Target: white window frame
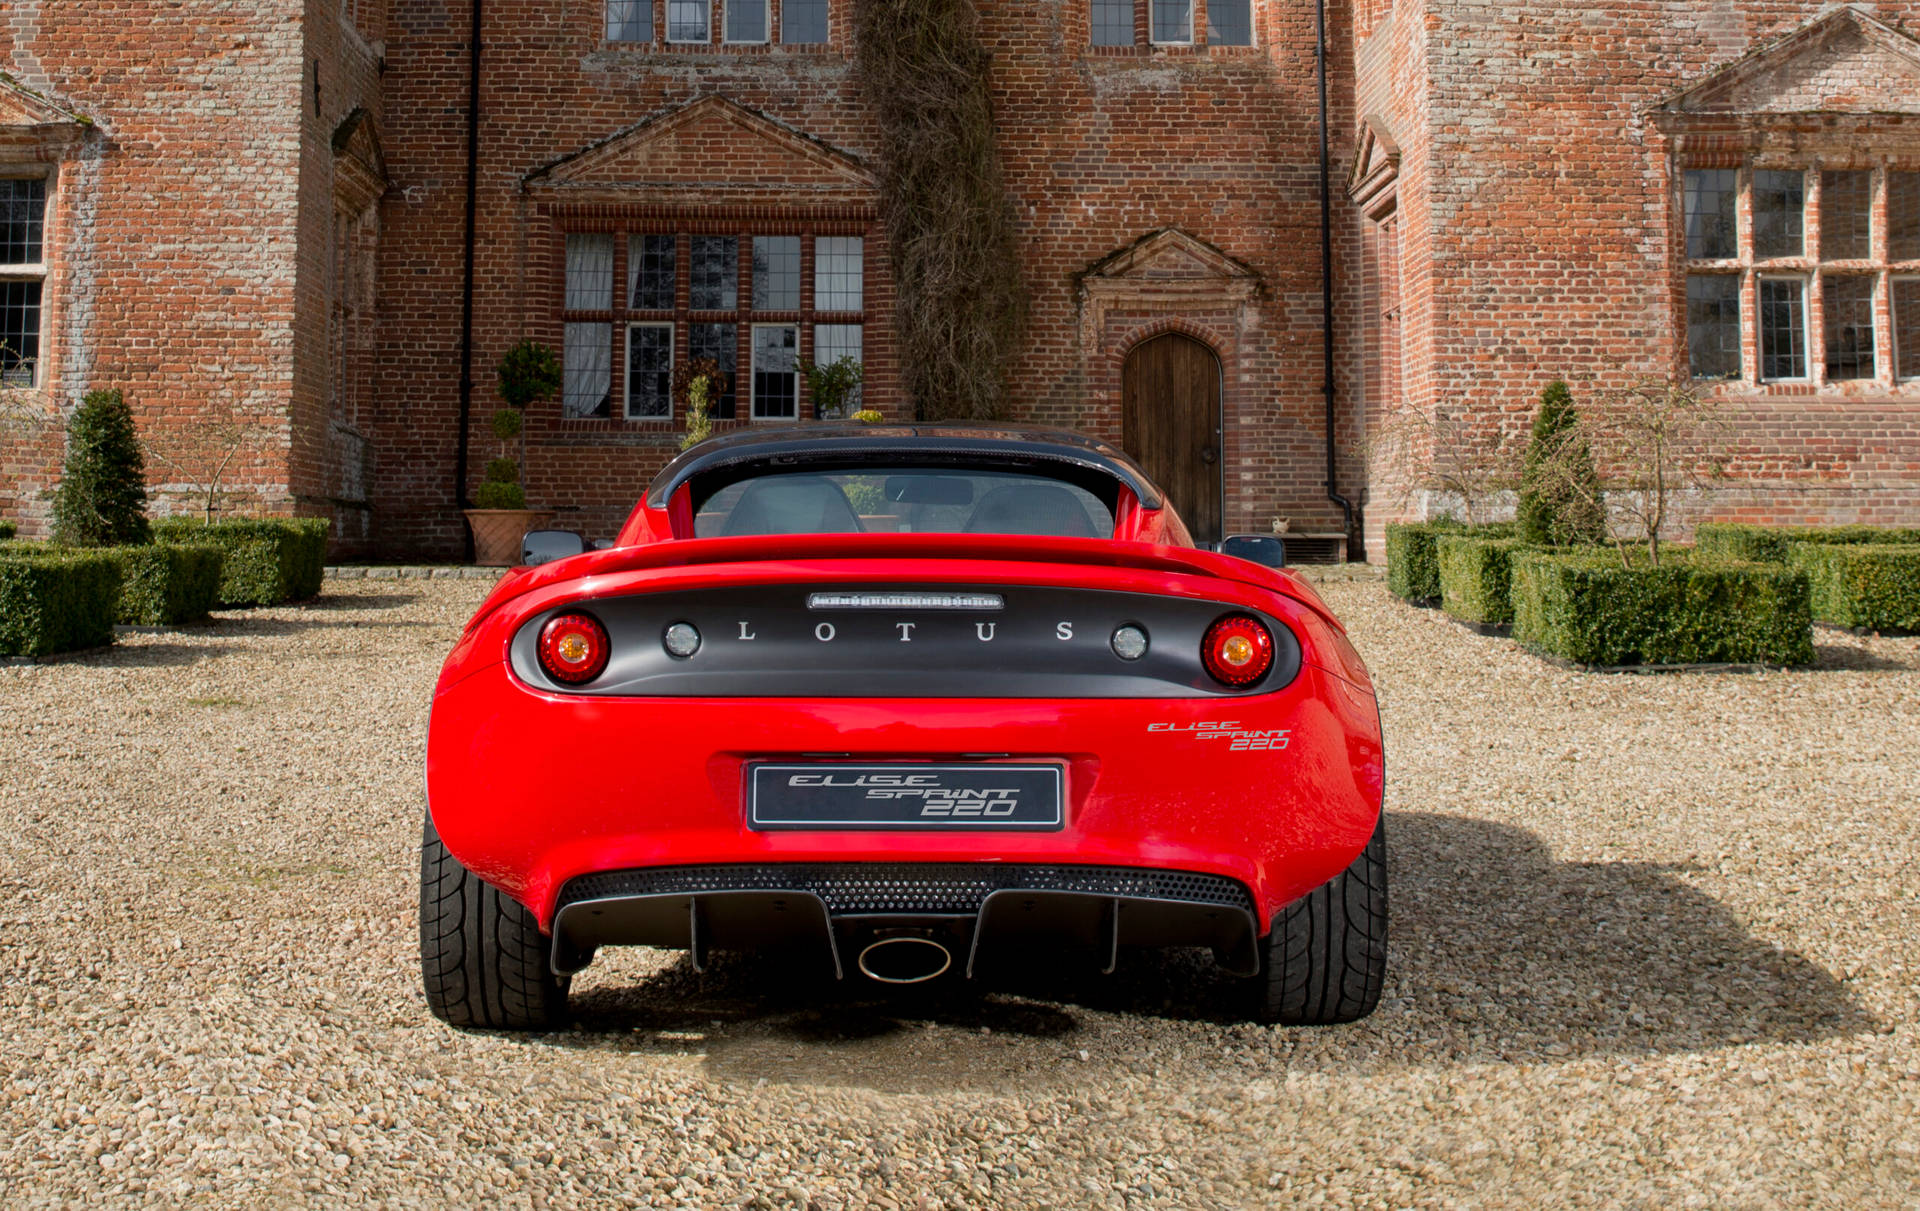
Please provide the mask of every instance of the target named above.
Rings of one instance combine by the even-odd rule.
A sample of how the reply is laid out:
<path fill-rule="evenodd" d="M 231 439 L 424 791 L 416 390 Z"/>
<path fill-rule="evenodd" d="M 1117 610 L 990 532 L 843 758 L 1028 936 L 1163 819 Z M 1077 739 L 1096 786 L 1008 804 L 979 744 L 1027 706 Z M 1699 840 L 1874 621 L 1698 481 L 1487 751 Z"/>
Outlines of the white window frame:
<path fill-rule="evenodd" d="M 1817 346 L 1813 340 L 1812 322 L 1813 318 L 1812 272 L 1757 272 L 1753 274 L 1754 289 L 1755 343 L 1755 382 L 1759 384 L 1794 384 L 1813 383 L 1816 350 L 1820 355 L 1820 364 L 1824 367 L 1824 331 L 1820 332 L 1822 342 Z M 1766 359 L 1765 335 L 1762 318 L 1764 303 L 1762 296 L 1763 284 L 1770 281 L 1797 282 L 1801 291 L 1800 325 L 1802 332 L 1804 374 L 1796 377 L 1769 377 L 1764 374 Z"/>
<path fill-rule="evenodd" d="M 39 389 L 45 385 L 45 368 L 47 345 L 47 319 L 50 308 L 48 262 L 48 251 L 54 240 L 55 231 L 52 219 L 56 203 L 56 177 L 52 168 L 36 165 L 8 166 L 0 165 L 0 180 L 41 180 L 44 186 L 44 207 L 42 213 L 41 259 L 37 262 L 0 264 L 0 281 L 40 284 L 41 294 L 38 315 L 39 324 L 36 355 L 32 362 L 31 381 L 25 384 L 13 384 L 14 389 Z"/>
<path fill-rule="evenodd" d="M 661 0 L 663 7 L 663 22 L 665 27 L 666 43 L 673 45 L 711 45 L 713 41 L 713 7 L 710 0 L 702 0 L 706 10 L 703 36 L 698 38 L 674 38 L 673 33 L 673 26 L 672 6 L 677 0 Z"/>
<path fill-rule="evenodd" d="M 1261 45 L 1258 21 L 1259 0 L 1247 0 L 1248 7 L 1249 41 L 1245 43 L 1213 43 L 1211 29 L 1208 30 L 1208 49 L 1217 46 L 1238 50 L 1257 48 Z M 1211 13 L 1208 18 L 1211 22 Z"/>
<path fill-rule="evenodd" d="M 832 5 L 826 0 L 822 0 L 825 27 L 823 37 L 816 41 L 806 41 L 796 42 L 787 40 L 785 27 L 786 17 L 786 5 L 782 4 L 781 27 L 779 34 L 780 45 L 801 46 L 830 46 L 833 41 L 833 22 Z M 771 37 L 771 17 L 769 21 Z"/>
<path fill-rule="evenodd" d="M 748 406 L 749 421 L 756 422 L 793 423 L 802 419 L 800 412 L 801 398 L 798 362 L 801 356 L 800 345 L 800 322 L 751 323 L 749 335 Z M 795 366 L 788 372 L 793 378 L 794 415 L 789 416 L 762 415 L 758 409 L 759 400 L 757 389 L 759 345 L 756 338 L 759 331 L 765 329 L 779 329 L 793 331 Z"/>
<path fill-rule="evenodd" d="M 772 22 L 773 18 L 770 0 L 722 0 L 721 9 L 722 43 L 728 45 L 771 45 L 773 35 Z M 764 37 L 757 39 L 734 39 L 728 29 L 730 15 L 735 6 L 758 3 L 762 11 Z"/>
<path fill-rule="evenodd" d="M 1153 46 L 1188 47 L 1195 45 L 1195 29 L 1197 0 L 1186 0 L 1187 9 L 1186 36 L 1185 40 L 1167 40 L 1159 39 L 1154 36 L 1156 22 L 1153 10 L 1155 0 L 1145 0 L 1148 7 L 1148 19 L 1147 28 L 1149 44 Z"/>
<path fill-rule="evenodd" d="M 610 9 L 615 0 L 602 0 L 602 31 L 603 39 L 609 46 L 642 46 L 655 44 L 653 19 L 647 23 L 645 37 L 641 39 L 625 39 L 612 37 Z M 648 16 L 657 20 L 656 5 L 663 5 L 665 0 L 653 0 L 648 5 Z"/>
<path fill-rule="evenodd" d="M 670 320 L 632 321 L 625 324 L 625 344 L 623 349 L 622 420 L 631 423 L 672 425 L 676 410 L 672 384 L 677 348 L 676 323 Z M 631 412 L 633 375 L 631 333 L 638 328 L 666 329 L 668 336 L 667 346 L 668 410 L 664 416 L 635 414 Z"/>

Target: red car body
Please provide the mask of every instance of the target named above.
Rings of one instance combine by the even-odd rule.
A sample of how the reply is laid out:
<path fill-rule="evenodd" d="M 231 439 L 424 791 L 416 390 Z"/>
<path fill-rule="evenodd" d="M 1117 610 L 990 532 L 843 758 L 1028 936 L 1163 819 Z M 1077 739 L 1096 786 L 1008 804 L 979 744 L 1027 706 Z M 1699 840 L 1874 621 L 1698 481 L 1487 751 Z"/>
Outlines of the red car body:
<path fill-rule="evenodd" d="M 1121 942 L 1209 944 L 1230 968 L 1252 976 L 1275 920 L 1354 865 L 1380 830 L 1384 756 L 1371 679 L 1337 619 L 1299 575 L 1191 546 L 1181 522 L 1116 450 L 1068 434 L 966 432 L 991 467 L 996 447 L 1093 449 L 1077 476 L 1116 466 L 1111 535 L 841 533 L 695 537 L 700 466 L 731 465 L 735 476 L 793 470 L 792 453 L 751 463 L 756 451 L 822 448 L 848 437 L 809 426 L 803 438 L 752 433 L 698 462 L 699 448 L 664 471 L 611 547 L 509 572 L 476 613 L 446 662 L 434 692 L 426 759 L 432 832 L 459 866 L 526 910 L 561 976 L 584 965 L 598 944 L 683 942 L 701 959 L 704 946 L 800 941 L 824 928 L 835 967 L 850 975 L 855 947 L 930 930 L 958 967 L 986 954 L 981 916 L 888 904 L 862 917 L 810 882 L 782 883 L 782 872 L 1041 871 L 1054 881 L 1020 891 L 1049 936 L 1090 939 L 1105 960 Z M 888 770 L 1060 770 L 1058 824 L 1023 832 L 987 827 L 756 827 L 746 807 L 754 768 L 772 769 L 809 793 L 843 767 L 852 783 L 892 784 Z M 1216 616 L 1258 618 L 1298 660 L 1292 675 L 1243 692 L 1181 682 L 1163 696 L 1132 681 L 1104 695 L 1107 633 L 1133 612 L 1166 609 L 1169 634 Z M 632 677 L 641 692 L 586 692 L 542 676 L 535 633 L 550 619 L 602 616 L 613 649 L 656 643 L 661 621 L 693 610 L 705 602 L 695 655 L 666 663 L 653 650 Z M 1163 921 L 1158 891 L 1080 884 L 1086 870 L 1204 876 L 1245 889 L 1244 907 L 1206 924 L 1177 904 Z M 880 606 L 841 614 L 802 613 L 799 602 L 824 585 L 857 602 L 940 601 L 984 587 L 1006 600 L 996 623 Z M 858 432 L 908 466 L 933 427 Z M 791 930 L 760 923 L 794 908 L 767 896 L 805 886 L 819 895 Z M 1091 671 L 1052 697 L 1047 659 L 1056 650 Z M 985 635 L 1022 644 L 1002 666 L 957 669 L 993 646 Z M 751 872 L 738 888 L 674 878 L 709 871 Z M 694 680 L 701 660 L 736 662 L 710 683 Z M 1035 615 L 1019 633 L 1011 612 L 1024 602 Z M 1020 931 L 1003 903 L 999 933 Z M 788 648 L 761 648 L 782 627 Z M 834 666 L 838 642 L 857 669 Z M 556 934 L 562 902 L 575 910 Z"/>

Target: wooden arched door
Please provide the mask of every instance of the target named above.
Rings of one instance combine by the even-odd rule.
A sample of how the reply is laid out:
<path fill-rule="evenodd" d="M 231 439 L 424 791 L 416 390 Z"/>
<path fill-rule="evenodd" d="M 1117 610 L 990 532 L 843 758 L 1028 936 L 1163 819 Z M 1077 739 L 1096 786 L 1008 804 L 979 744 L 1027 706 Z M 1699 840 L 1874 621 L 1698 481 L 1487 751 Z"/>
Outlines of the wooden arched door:
<path fill-rule="evenodd" d="M 1206 344 L 1181 334 L 1168 333 L 1143 342 L 1130 351 L 1123 369 L 1123 447 L 1166 493 L 1198 543 L 1215 543 L 1221 539 L 1222 375 L 1219 359 Z"/>

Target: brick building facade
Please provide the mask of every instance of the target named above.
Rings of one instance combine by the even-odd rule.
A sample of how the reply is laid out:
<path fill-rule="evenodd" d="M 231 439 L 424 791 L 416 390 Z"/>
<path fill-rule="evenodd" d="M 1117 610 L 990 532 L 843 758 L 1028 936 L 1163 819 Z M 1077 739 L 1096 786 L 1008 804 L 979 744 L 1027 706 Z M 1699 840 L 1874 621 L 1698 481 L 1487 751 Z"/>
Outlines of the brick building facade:
<path fill-rule="evenodd" d="M 452 557 L 464 547 L 461 501 L 492 454 L 493 365 L 523 337 L 562 353 L 566 388 L 529 411 L 525 477 L 529 499 L 596 537 L 610 533 L 681 433 L 670 377 L 691 356 L 712 356 L 735 371 L 726 426 L 812 413 L 795 358 L 861 360 L 864 405 L 904 418 L 873 120 L 854 72 L 851 0 L 109 0 L 84 6 L 24 0 L 0 16 L 1 357 L 10 405 L 0 451 L 0 512 L 38 526 L 60 454 L 59 413 L 90 387 L 121 387 L 162 458 L 151 467 L 162 508 L 189 510 L 206 463 L 236 448 L 226 480 L 252 509 L 331 516 L 342 556 Z M 1337 488 L 1375 550 L 1385 521 L 1447 506 L 1419 488 L 1426 466 L 1525 425 L 1541 381 L 1558 375 L 1599 391 L 1651 375 L 1697 373 L 1739 421 L 1735 482 L 1706 507 L 1746 519 L 1920 521 L 1920 248 L 1920 4 L 1634 3 L 1590 7 L 1467 0 L 1330 0 L 1326 7 Z M 1221 529 L 1340 533 L 1348 516 L 1327 494 L 1317 7 L 1273 0 L 983 0 L 979 12 L 1030 307 L 1007 401 L 1013 417 L 1073 426 L 1206 467 L 1186 508 Z M 1381 458 L 1377 435 L 1406 412 L 1434 421 L 1407 457 Z M 474 10 L 481 18 L 478 122 L 468 143 Z"/>

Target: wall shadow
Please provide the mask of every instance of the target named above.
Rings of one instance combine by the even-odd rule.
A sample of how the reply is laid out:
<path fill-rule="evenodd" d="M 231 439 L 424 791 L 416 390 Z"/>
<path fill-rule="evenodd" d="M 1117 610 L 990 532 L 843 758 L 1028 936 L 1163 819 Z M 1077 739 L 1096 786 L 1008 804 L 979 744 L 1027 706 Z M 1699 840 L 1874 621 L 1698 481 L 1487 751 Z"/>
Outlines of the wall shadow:
<path fill-rule="evenodd" d="M 1397 1062 L 1377 1045 L 1383 1033 L 1425 1037 L 1437 1062 L 1690 1052 L 1751 1042 L 1800 1043 L 1873 1030 L 1876 1022 L 1840 982 L 1801 955 L 1754 938 L 1724 906 L 1677 876 L 1679 868 L 1644 862 L 1557 862 L 1533 832 L 1485 820 L 1395 812 L 1389 818 L 1392 917 L 1389 982 L 1379 1011 L 1365 1023 L 1309 1035 L 1317 1046 L 1348 1053 L 1356 1063 Z M 661 1033 L 693 1030 L 710 1065 L 744 1078 L 852 1080 L 878 1088 L 989 1083 L 1037 1057 L 1018 1041 L 1053 1041 L 1045 1062 L 1052 1065 L 1061 1040 L 1129 1029 L 1129 1019 L 1149 1017 L 1211 1028 L 1239 1027 L 1245 987 L 1217 971 L 1202 951 L 1126 953 L 1115 976 L 1101 976 L 1088 956 L 1015 956 L 978 982 L 895 992 L 860 981 L 835 982 L 815 955 L 724 954 L 702 975 L 682 961 L 629 986 L 603 987 L 575 999 L 585 1044 L 658 1051 Z M 977 1071 L 955 1071 L 905 1045 L 930 1024 L 1001 1035 L 1015 1051 Z M 924 1061 L 933 1068 L 909 1075 L 895 1068 Z"/>

